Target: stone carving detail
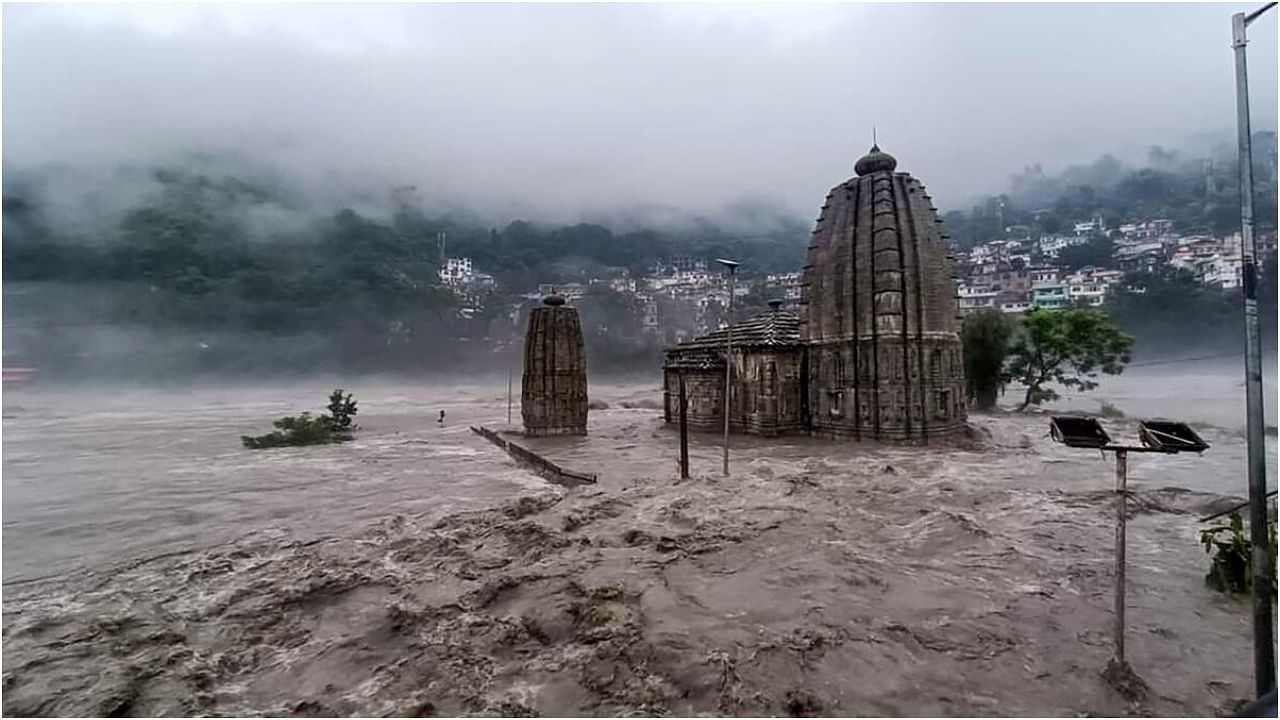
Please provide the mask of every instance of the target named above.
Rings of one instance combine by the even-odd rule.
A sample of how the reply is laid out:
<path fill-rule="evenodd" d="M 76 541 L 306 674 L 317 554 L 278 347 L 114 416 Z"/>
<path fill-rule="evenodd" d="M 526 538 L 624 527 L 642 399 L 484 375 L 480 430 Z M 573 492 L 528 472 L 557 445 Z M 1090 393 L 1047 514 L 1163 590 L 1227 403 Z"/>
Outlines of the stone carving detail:
<path fill-rule="evenodd" d="M 585 435 L 587 431 L 588 400 L 584 343 L 577 310 L 564 304 L 564 298 L 553 295 L 546 298 L 543 304 L 531 310 L 526 336 L 521 395 L 521 413 L 526 435 Z"/>

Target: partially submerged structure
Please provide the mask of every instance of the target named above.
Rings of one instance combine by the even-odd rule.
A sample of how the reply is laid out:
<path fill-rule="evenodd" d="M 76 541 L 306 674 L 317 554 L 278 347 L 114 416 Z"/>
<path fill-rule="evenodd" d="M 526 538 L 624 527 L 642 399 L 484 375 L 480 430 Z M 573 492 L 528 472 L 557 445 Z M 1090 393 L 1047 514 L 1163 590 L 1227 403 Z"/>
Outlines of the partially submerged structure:
<path fill-rule="evenodd" d="M 966 417 L 961 343 L 957 332 L 958 305 L 948 246 L 937 213 L 919 180 L 896 170 L 896 160 L 875 146 L 855 164 L 855 177 L 835 187 L 827 196 L 808 250 L 799 313 L 792 314 L 775 307 L 732 328 L 733 381 L 729 393 L 730 428 L 737 431 L 765 435 L 794 433 L 918 442 L 963 431 Z M 667 422 L 676 418 L 678 373 L 685 374 L 689 422 L 696 427 L 715 428 L 723 424 L 726 329 L 669 348 L 664 369 Z"/>
<path fill-rule="evenodd" d="M 588 398 L 584 342 L 577 310 L 565 304 L 564 298 L 552 294 L 530 312 L 526 339 L 521 394 L 521 412 L 526 435 L 585 435 L 587 431 Z"/>
<path fill-rule="evenodd" d="M 796 432 L 805 429 L 804 396 L 804 353 L 796 314 L 782 310 L 780 301 L 770 302 L 770 310 L 733 327 L 734 392 L 731 398 L 733 409 L 730 418 L 731 430 L 769 436 Z M 670 423 L 679 411 L 676 403 L 678 375 L 684 373 L 688 406 L 687 419 L 692 427 L 714 431 L 723 427 L 722 409 L 724 397 L 726 330 L 721 329 L 668 350 L 664 373 L 666 380 L 666 418 Z"/>

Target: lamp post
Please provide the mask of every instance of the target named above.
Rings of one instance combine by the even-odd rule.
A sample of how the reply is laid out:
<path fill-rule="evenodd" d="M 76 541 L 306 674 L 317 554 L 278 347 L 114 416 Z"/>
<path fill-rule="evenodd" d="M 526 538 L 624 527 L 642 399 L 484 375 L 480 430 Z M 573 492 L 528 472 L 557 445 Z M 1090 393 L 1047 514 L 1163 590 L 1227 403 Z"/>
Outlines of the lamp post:
<path fill-rule="evenodd" d="M 1272 2 L 1249 14 L 1237 13 L 1232 16 L 1232 44 L 1235 60 L 1241 211 L 1242 282 L 1246 348 L 1245 372 L 1246 376 L 1249 512 L 1252 559 L 1255 680 L 1257 695 L 1264 695 L 1273 687 L 1275 675 L 1275 654 L 1271 604 L 1271 567 L 1267 533 L 1265 443 L 1260 338 L 1257 302 L 1256 248 L 1253 224 L 1253 183 L 1246 53 L 1246 29 L 1249 24 L 1278 3 Z"/>
<path fill-rule="evenodd" d="M 1147 420 L 1138 422 L 1140 445 L 1127 445 L 1114 442 L 1096 418 L 1056 416 L 1051 419 L 1050 432 L 1053 439 L 1070 447 L 1114 453 L 1115 463 L 1116 513 L 1114 595 L 1113 655 L 1104 672 L 1104 677 L 1111 683 L 1145 685 L 1134 673 L 1125 656 L 1126 606 L 1127 482 L 1127 459 L 1129 453 L 1152 453 L 1175 454 L 1182 452 L 1201 453 L 1210 447 L 1189 426 L 1180 422 L 1165 420 Z"/>
<path fill-rule="evenodd" d="M 723 399 L 723 475 L 729 476 L 729 447 L 732 364 L 733 309 L 736 279 L 736 270 L 741 263 L 726 259 L 716 259 L 719 263 L 727 269 L 729 274 L 729 295 L 727 311 L 728 315 L 726 332 L 725 375 Z"/>

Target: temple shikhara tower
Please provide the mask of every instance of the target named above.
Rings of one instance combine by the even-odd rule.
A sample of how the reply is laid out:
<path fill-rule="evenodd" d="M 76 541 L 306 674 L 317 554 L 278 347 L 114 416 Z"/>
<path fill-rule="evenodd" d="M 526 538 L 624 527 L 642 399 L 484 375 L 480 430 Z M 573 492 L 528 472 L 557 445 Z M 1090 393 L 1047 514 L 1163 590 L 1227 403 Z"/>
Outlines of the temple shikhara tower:
<path fill-rule="evenodd" d="M 521 394 L 521 412 L 526 435 L 585 435 L 587 431 L 588 398 L 584 343 L 577 309 L 565 305 L 562 297 L 553 295 L 545 298 L 543 304 L 531 309 L 526 338 Z"/>
<path fill-rule="evenodd" d="M 937 213 L 919 180 L 896 170 L 897 160 L 875 147 L 855 164 L 855 177 L 835 187 L 827 196 L 808 252 L 800 314 L 800 335 L 807 348 L 811 429 L 820 434 L 907 440 L 949 435 L 965 427 L 965 397 L 961 345 L 957 330 L 958 307 L 948 248 Z"/>
<path fill-rule="evenodd" d="M 915 442 L 950 436 L 964 430 L 966 417 L 963 366 L 957 326 L 958 304 L 948 248 L 937 213 L 919 180 L 896 170 L 897 160 L 875 146 L 854 165 L 856 176 L 835 187 L 827 196 L 808 250 L 799 311 L 795 315 L 775 308 L 734 327 L 733 378 L 730 395 L 730 426 L 738 431 L 770 435 L 793 433 Z M 675 392 L 680 372 L 685 376 L 691 423 L 710 428 L 722 421 L 725 332 L 719 331 L 668 349 L 665 369 L 668 422 L 678 414 Z"/>

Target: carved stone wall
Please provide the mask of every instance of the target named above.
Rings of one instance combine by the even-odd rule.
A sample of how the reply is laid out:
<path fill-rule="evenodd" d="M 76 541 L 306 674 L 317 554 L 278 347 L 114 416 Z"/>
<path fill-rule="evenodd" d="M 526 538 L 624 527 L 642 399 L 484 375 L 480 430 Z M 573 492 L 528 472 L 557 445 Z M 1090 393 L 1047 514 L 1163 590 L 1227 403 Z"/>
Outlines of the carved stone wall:
<path fill-rule="evenodd" d="M 777 309 L 734 325 L 733 376 L 729 402 L 730 430 L 765 435 L 807 432 L 823 436 L 923 442 L 964 432 L 966 417 L 962 349 L 958 333 L 958 302 L 949 249 L 937 214 L 921 183 L 905 173 L 895 172 L 897 160 L 875 147 L 855 164 L 856 177 L 831 190 L 823 207 L 807 255 L 799 316 Z M 666 421 L 677 422 L 677 373 L 685 371 L 691 427 L 709 430 L 723 429 L 724 330 L 670 348 L 665 369 Z"/>
<path fill-rule="evenodd" d="M 802 347 L 784 348 L 735 348 L 733 381 L 730 398 L 730 432 L 772 436 L 804 431 L 802 379 L 803 370 Z M 724 428 L 722 415 L 724 374 L 723 361 L 709 367 L 683 367 L 671 362 L 664 370 L 664 420 L 668 423 L 678 423 L 679 372 L 685 372 L 686 397 L 688 402 L 687 418 L 690 428 L 703 431 L 720 431 Z"/>
<path fill-rule="evenodd" d="M 521 414 L 526 433 L 530 435 L 585 435 L 587 431 L 588 397 L 584 343 L 577 309 L 564 305 L 562 299 L 553 296 L 531 311 L 526 335 L 521 397 Z"/>
<path fill-rule="evenodd" d="M 887 339 L 874 348 L 871 342 L 837 342 L 811 346 L 809 350 L 809 367 L 815 378 L 810 394 L 810 427 L 814 435 L 924 442 L 930 438 L 945 437 L 963 431 L 966 419 L 963 370 L 959 342 L 949 337 L 927 336 L 922 341 L 909 343 L 904 347 L 899 339 Z M 920 370 L 921 359 L 925 368 L 923 376 Z M 878 371 L 879 382 L 872 382 Z"/>
<path fill-rule="evenodd" d="M 908 174 L 895 172 L 896 160 L 875 148 L 856 165 L 858 176 L 831 190 L 817 223 L 807 257 L 800 312 L 800 334 L 807 347 L 809 425 L 814 434 L 890 440 L 921 441 L 962 431 L 965 423 L 964 382 L 957 325 L 958 308 L 949 252 L 937 213 L 922 185 Z"/>
<path fill-rule="evenodd" d="M 664 369 L 664 418 L 668 424 L 679 424 L 679 373 L 684 371 L 687 408 L 686 417 L 690 430 L 707 432 L 723 430 L 722 412 L 724 371 L 722 367 L 676 369 L 670 368 Z"/>

